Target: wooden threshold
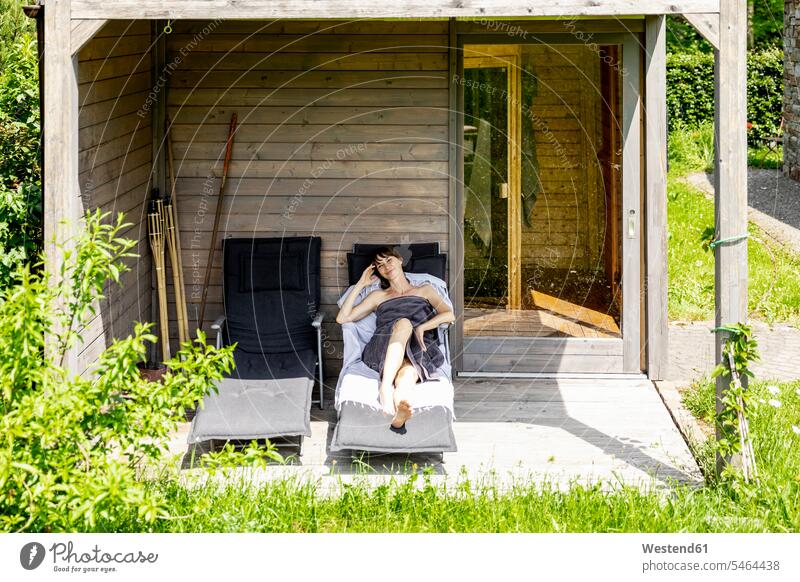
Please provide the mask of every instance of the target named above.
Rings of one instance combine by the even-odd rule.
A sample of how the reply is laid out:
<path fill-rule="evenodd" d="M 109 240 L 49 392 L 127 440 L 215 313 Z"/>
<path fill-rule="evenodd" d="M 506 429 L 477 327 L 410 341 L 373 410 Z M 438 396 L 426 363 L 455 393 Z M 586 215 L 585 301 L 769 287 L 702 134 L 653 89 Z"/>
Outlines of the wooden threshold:
<path fill-rule="evenodd" d="M 504 337 L 473 337 L 465 336 L 462 357 L 464 367 L 462 372 L 473 373 L 485 373 L 493 376 L 524 377 L 573 377 L 577 375 L 583 377 L 605 377 L 610 374 L 623 374 L 623 341 L 619 338 L 597 339 L 590 338 Z"/>

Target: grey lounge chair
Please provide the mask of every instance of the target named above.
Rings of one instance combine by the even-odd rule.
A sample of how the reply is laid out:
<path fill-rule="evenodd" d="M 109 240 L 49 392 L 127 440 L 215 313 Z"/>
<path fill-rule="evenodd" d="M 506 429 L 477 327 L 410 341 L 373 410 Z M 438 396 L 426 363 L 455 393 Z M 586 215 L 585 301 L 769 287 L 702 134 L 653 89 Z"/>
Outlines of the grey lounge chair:
<path fill-rule="evenodd" d="M 223 245 L 223 289 L 224 313 L 211 327 L 217 331 L 217 347 L 237 344 L 234 352 L 235 370 L 218 384 L 218 394 L 208 394 L 193 420 L 188 442 L 270 439 L 277 437 L 299 437 L 297 446 L 302 446 L 303 436 L 310 436 L 310 408 L 313 402 L 323 407 L 323 372 L 320 300 L 320 257 L 321 239 L 316 237 L 225 239 Z M 315 372 L 319 374 L 319 395 L 317 400 L 312 400 Z"/>

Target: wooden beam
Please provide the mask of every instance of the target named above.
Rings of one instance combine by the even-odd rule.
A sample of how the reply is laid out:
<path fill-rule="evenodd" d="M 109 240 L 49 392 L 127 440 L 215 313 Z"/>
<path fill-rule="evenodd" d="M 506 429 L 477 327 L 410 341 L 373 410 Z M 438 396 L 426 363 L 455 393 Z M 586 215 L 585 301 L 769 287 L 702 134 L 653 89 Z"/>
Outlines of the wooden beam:
<path fill-rule="evenodd" d="M 477 34 L 496 33 L 507 34 L 511 32 L 520 36 L 524 39 L 528 36 L 559 34 L 565 33 L 573 36 L 577 36 L 602 33 L 603 34 L 613 34 L 640 33 L 644 32 L 644 19 L 636 17 L 629 18 L 583 18 L 579 19 L 563 18 L 552 20 L 537 19 L 533 20 L 517 20 L 504 30 L 493 22 L 480 19 L 462 19 L 457 21 L 458 34 Z M 509 29 L 513 26 L 513 30 Z"/>
<path fill-rule="evenodd" d="M 623 83 L 622 96 L 623 119 L 622 132 L 622 271 L 622 329 L 624 349 L 623 364 L 625 373 L 640 373 L 641 348 L 640 343 L 641 309 L 640 305 L 641 277 L 640 253 L 641 237 L 641 129 L 640 45 L 637 37 L 630 36 L 623 45 L 622 74 Z"/>
<path fill-rule="evenodd" d="M 715 52 L 715 216 L 716 236 L 718 240 L 734 239 L 715 246 L 715 326 L 747 321 L 748 274 L 747 238 L 737 238 L 747 234 L 747 143 L 746 134 L 747 88 L 746 84 L 747 46 L 747 0 L 725 0 L 721 6 L 719 48 Z M 730 377 L 718 376 L 716 382 L 716 410 L 721 411 L 721 399 L 730 385 Z M 721 363 L 723 345 L 728 332 L 717 332 L 715 336 L 715 363 Z M 717 468 L 720 472 L 726 461 L 740 462 L 736 460 L 725 460 L 717 455 Z M 722 436 L 717 426 L 717 438 Z M 746 376 L 741 380 L 746 385 Z"/>
<path fill-rule="evenodd" d="M 167 85 L 162 90 L 158 92 L 150 110 L 151 135 L 152 139 L 151 154 L 152 166 L 151 183 L 153 187 L 158 189 L 162 197 L 170 193 L 167 183 L 166 169 L 167 165 L 166 138 L 166 129 L 165 125 L 166 117 Z M 165 22 L 155 19 L 151 24 L 151 74 L 150 83 L 151 87 L 158 87 L 160 78 L 164 73 L 166 65 L 166 38 L 163 31 Z M 151 298 L 150 321 L 158 322 L 158 311 L 156 271 L 151 265 L 150 274 L 150 286 Z M 158 361 L 157 347 L 154 343 L 149 345 L 148 357 L 153 361 Z M 159 342 L 169 342 L 169 333 L 163 330 L 159 330 L 160 337 Z M 178 226 L 178 236 L 180 231 Z"/>
<path fill-rule="evenodd" d="M 115 0 L 72 0 L 72 17 L 78 19 L 218 19 L 337 18 L 467 17 L 490 18 L 494 17 L 607 16 L 706 13 L 719 12 L 720 0 L 576 0 L 553 0 L 537 2 L 526 0 L 408 0 L 404 2 L 391 2 L 323 0 Z"/>
<path fill-rule="evenodd" d="M 645 84 L 646 148 L 646 258 L 647 365 L 649 379 L 660 380 L 665 378 L 668 358 L 667 235 L 667 157 L 666 98 L 666 16 L 661 16 L 647 17 L 646 30 Z"/>
<path fill-rule="evenodd" d="M 44 124 L 43 128 L 44 144 L 44 224 L 46 267 L 52 285 L 60 285 L 59 274 L 65 251 L 72 243 L 74 235 L 79 231 L 83 208 L 79 183 L 78 100 L 77 59 L 71 49 L 70 0 L 47 0 L 44 17 L 45 40 L 44 61 Z M 72 349 L 63 360 L 64 368 L 78 374 L 77 349 Z"/>
<path fill-rule="evenodd" d="M 108 21 L 107 20 L 72 20 L 71 33 L 71 49 L 72 55 L 76 55 L 95 35 Z"/>
<path fill-rule="evenodd" d="M 699 13 L 695 14 L 684 14 L 682 15 L 696 30 L 700 34 L 717 50 L 719 47 L 719 33 L 720 15 L 717 13 Z"/>
<path fill-rule="evenodd" d="M 160 83 L 165 85 L 162 90 L 158 91 L 150 109 L 150 118 L 152 134 L 152 153 L 153 167 L 152 183 L 154 188 L 158 188 L 161 196 L 167 196 L 170 192 L 167 181 L 166 142 L 165 122 L 166 118 L 167 102 L 166 93 L 168 88 L 161 77 L 164 73 L 167 59 L 166 52 L 166 36 L 163 31 L 165 23 L 161 21 L 152 21 L 151 26 L 151 76 L 150 83 L 151 87 L 158 87 Z"/>

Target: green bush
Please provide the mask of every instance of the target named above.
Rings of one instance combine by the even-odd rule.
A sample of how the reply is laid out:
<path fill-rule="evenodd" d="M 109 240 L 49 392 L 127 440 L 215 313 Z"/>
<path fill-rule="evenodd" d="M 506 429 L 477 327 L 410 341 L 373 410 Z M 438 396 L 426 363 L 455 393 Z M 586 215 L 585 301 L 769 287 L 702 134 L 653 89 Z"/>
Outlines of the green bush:
<path fill-rule="evenodd" d="M 17 265 L 32 260 L 41 248 L 42 234 L 42 204 L 41 171 L 39 156 L 40 120 L 38 83 L 37 48 L 35 39 L 28 35 L 21 34 L 10 44 L 3 47 L 0 63 L 0 288 L 7 286 Z"/>
<path fill-rule="evenodd" d="M 681 126 L 695 128 L 714 119 L 714 61 L 712 53 L 669 53 L 667 61 L 667 107 L 670 132 Z M 748 55 L 748 121 L 751 125 L 747 139 L 753 144 L 766 137 L 775 135 L 779 128 L 782 111 L 783 89 L 783 50 L 774 46 L 761 51 L 751 51 Z"/>
<path fill-rule="evenodd" d="M 77 377 L 63 367 L 64 355 L 81 341 L 79 332 L 95 314 L 94 307 L 108 279 L 117 282 L 125 268 L 120 261 L 136 243 L 116 236 L 123 226 L 121 215 L 115 224 L 104 224 L 100 212 L 86 216 L 86 225 L 72 250 L 66 250 L 58 285 L 52 285 L 46 273 L 35 274 L 29 265 L 19 266 L 15 273 L 16 284 L 0 291 L 0 343 L 3 347 L 0 376 L 0 531 L 56 531 L 93 529 L 98 520 L 112 525 L 118 516 L 133 511 L 146 522 L 164 515 L 167 506 L 162 494 L 140 477 L 160 462 L 168 437 L 185 413 L 232 365 L 232 349 L 218 350 L 206 345 L 202 331 L 194 342 L 186 342 L 173 360 L 167 362 L 168 370 L 162 383 L 149 383 L 141 379 L 136 364 L 144 359 L 148 342 L 156 341 L 147 324 L 136 324 L 133 336 L 115 341 L 100 357 L 91 374 Z"/>
<path fill-rule="evenodd" d="M 705 122 L 714 120 L 714 77 L 713 73 L 714 59 L 713 54 L 680 52 L 667 55 L 667 112 L 670 131 L 681 125 L 694 128 Z"/>

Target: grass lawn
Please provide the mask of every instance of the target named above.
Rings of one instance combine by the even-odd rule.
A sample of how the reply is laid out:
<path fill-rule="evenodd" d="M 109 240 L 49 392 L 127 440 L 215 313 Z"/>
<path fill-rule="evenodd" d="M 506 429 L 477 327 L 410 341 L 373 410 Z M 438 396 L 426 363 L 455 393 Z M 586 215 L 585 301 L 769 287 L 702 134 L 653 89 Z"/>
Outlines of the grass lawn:
<path fill-rule="evenodd" d="M 713 131 L 706 127 L 699 130 L 686 130 L 673 132 L 670 137 L 670 174 L 668 180 L 668 219 L 669 319 L 674 320 L 713 320 L 714 292 L 714 258 L 712 253 L 702 250 L 701 233 L 714 223 L 714 205 L 697 189 L 682 180 L 688 172 L 707 170 L 713 159 Z M 782 321 L 797 325 L 800 321 L 800 257 L 769 240 L 756 226 L 750 223 L 748 230 L 750 237 L 748 244 L 749 280 L 749 306 L 751 318 L 765 320 L 769 322 Z M 763 152 L 752 150 L 750 158 L 760 160 Z"/>
<path fill-rule="evenodd" d="M 706 228 L 714 224 L 714 204 L 694 187 L 672 175 L 668 181 L 668 230 L 669 316 L 670 320 L 713 320 L 714 292 L 714 254 L 702 249 L 701 234 Z M 749 296 L 748 301 L 751 318 L 769 321 L 784 321 L 797 324 L 800 320 L 800 258 L 771 241 L 758 227 L 750 223 L 748 229 Z"/>
<path fill-rule="evenodd" d="M 748 417 L 751 426 L 751 430 L 757 439 L 756 453 L 758 466 L 761 471 L 767 471 L 774 476 L 781 475 L 787 482 L 793 480 L 800 482 L 800 379 L 784 383 L 757 379 L 752 381 L 748 389 L 752 392 Z M 683 392 L 683 401 L 688 410 L 698 419 L 705 433 L 709 435 L 713 434 L 715 407 L 715 384 L 713 380 L 704 379 L 695 382 Z M 706 474 L 713 473 L 713 453 L 706 447 L 701 446 L 694 452 Z"/>

